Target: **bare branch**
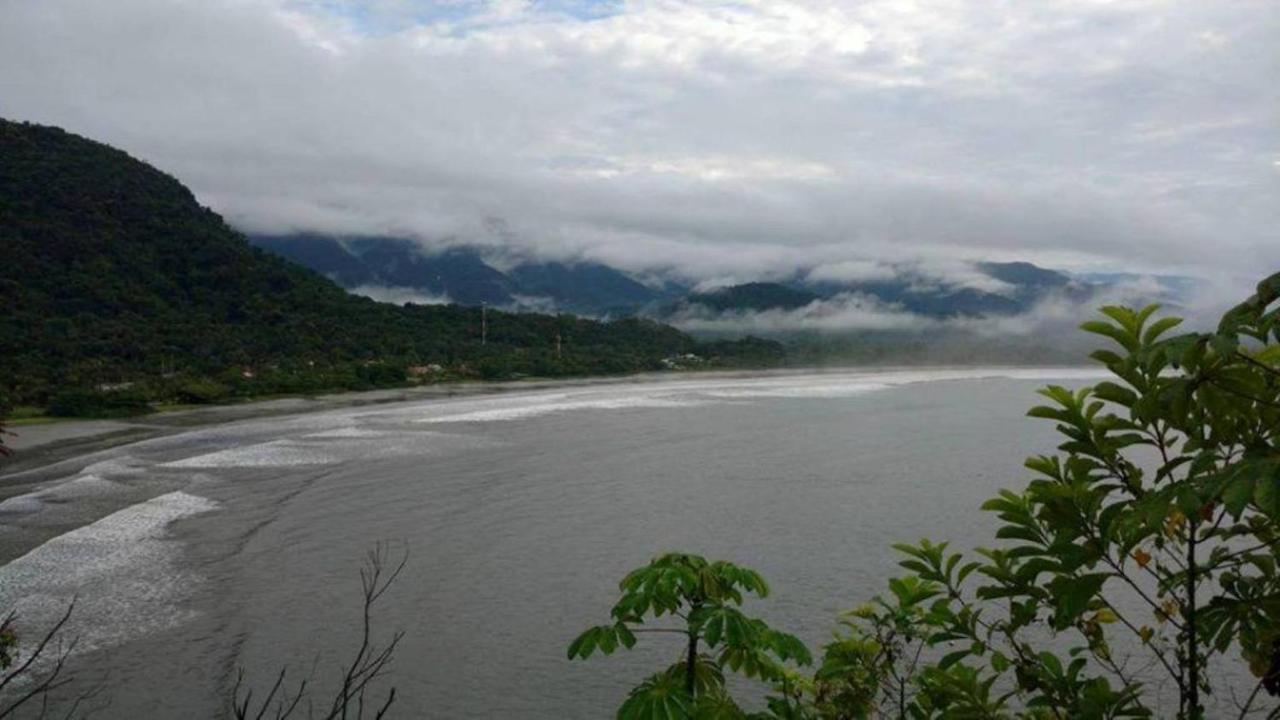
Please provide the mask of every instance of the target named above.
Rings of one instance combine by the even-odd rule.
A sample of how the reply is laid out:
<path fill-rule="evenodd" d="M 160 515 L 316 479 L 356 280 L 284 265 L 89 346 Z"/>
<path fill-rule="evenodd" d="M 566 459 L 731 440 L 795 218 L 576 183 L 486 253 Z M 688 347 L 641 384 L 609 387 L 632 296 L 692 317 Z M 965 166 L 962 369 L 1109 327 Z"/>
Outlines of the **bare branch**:
<path fill-rule="evenodd" d="M 404 634 L 398 631 L 381 647 L 373 641 L 373 608 L 407 566 L 408 552 L 393 560 L 389 544 L 379 542 L 367 555 L 360 573 L 362 601 L 360 640 L 354 654 L 346 664 L 341 683 L 335 691 L 326 711 L 318 717 L 328 720 L 364 717 L 367 696 L 375 681 L 384 675 Z M 282 669 L 264 700 L 258 703 L 253 702 L 253 692 L 248 689 L 241 698 L 244 672 L 240 670 L 232 695 L 232 713 L 235 720 L 263 720 L 274 710 L 274 720 L 285 720 L 300 711 L 308 694 L 308 680 L 302 680 L 293 692 L 285 690 L 286 671 Z M 392 686 L 378 708 L 375 718 L 383 718 L 395 700 L 396 690 Z"/>
<path fill-rule="evenodd" d="M 50 629 L 44 634 L 29 655 L 17 666 L 0 677 L 0 693 L 20 679 L 27 680 L 33 683 L 26 691 L 9 700 L 0 699 L 0 718 L 10 717 L 29 702 L 39 699 L 42 704 L 41 716 L 46 715 L 48 698 L 52 692 L 66 684 L 70 680 L 62 677 L 67 661 L 78 643 L 74 638 L 64 646 L 60 646 L 51 668 L 38 676 L 36 663 L 46 657 L 73 614 L 77 599 L 73 598 L 63 613 Z M 11 630 L 17 615 L 10 613 L 0 624 L 0 630 Z M 73 704 L 78 705 L 84 695 Z"/>

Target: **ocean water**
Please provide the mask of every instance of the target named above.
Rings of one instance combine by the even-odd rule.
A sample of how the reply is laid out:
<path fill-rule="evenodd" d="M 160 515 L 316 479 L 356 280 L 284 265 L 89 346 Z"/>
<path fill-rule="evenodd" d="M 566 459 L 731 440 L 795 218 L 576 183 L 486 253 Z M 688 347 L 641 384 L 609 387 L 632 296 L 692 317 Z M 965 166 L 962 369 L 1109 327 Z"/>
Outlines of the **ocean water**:
<path fill-rule="evenodd" d="M 406 633 L 386 682 L 398 687 L 397 718 L 609 718 L 632 685 L 679 655 L 679 647 L 646 637 L 635 650 L 587 662 L 568 662 L 564 649 L 583 627 L 606 621 L 619 578 L 657 553 L 679 549 L 735 561 L 760 570 L 775 591 L 750 609 L 817 648 L 832 632 L 836 613 L 871 598 L 898 569 L 889 544 L 928 537 L 966 548 L 991 542 L 992 521 L 977 508 L 999 489 L 1025 485 L 1024 457 L 1053 450 L 1052 424 L 1023 417 L 1045 383 L 1081 386 L 1098 378 L 1091 370 L 968 370 L 677 379 L 396 404 L 223 425 L 125 446 L 60 465 L 43 488 L 0 504 L 0 607 L 16 607 L 24 623 L 37 628 L 78 596 L 72 631 L 83 639 L 70 667 L 80 687 L 106 682 L 95 718 L 219 717 L 241 668 L 262 693 L 281 667 L 321 687 L 335 680 L 358 635 L 360 561 L 378 540 L 408 553 L 407 569 L 376 610 L 375 634 Z"/>

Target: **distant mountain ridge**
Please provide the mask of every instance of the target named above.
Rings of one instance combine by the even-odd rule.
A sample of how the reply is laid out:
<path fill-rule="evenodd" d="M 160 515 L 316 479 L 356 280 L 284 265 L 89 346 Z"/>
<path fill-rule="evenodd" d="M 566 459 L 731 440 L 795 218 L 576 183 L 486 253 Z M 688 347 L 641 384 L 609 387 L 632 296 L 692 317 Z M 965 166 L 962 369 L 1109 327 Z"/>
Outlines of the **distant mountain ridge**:
<path fill-rule="evenodd" d="M 479 250 L 459 245 L 434 252 L 411 240 L 391 237 L 338 237 L 310 234 L 278 236 L 250 235 L 251 243 L 324 274 L 350 290 L 375 287 L 411 290 L 446 301 L 466 305 L 486 304 L 500 307 L 548 309 L 594 316 L 624 316 L 634 314 L 647 305 L 671 295 L 670 290 L 656 290 L 611 267 L 595 262 L 524 261 L 503 272 L 486 262 Z"/>
<path fill-rule="evenodd" d="M 753 282 L 728 286 L 709 291 L 692 293 L 680 301 L 679 305 L 684 307 L 698 305 L 717 311 L 762 311 L 779 309 L 790 310 L 801 308 L 823 297 L 808 290 L 777 283 L 761 282 Z"/>
<path fill-rule="evenodd" d="M 150 400 L 362 388 L 406 383 L 410 378 L 553 376 L 633 372 L 668 368 L 667 359 L 695 353 L 706 367 L 781 363 L 783 347 L 766 341 L 705 344 L 670 326 L 638 318 L 604 322 L 566 316 L 488 312 L 461 306 L 398 306 L 355 296 L 320 274 L 251 245 L 174 178 L 121 151 L 56 128 L 0 119 L 0 292 L 6 308 L 0 315 L 0 408 L 9 403 L 44 404 L 64 392 L 114 393 L 123 387 Z M 454 291 L 460 277 L 479 300 L 503 297 L 509 288 L 506 276 L 460 252 L 427 261 L 396 250 L 403 245 L 379 241 L 360 248 L 362 262 L 351 262 L 346 248 L 321 241 L 297 246 L 309 265 L 354 286 L 381 278 L 428 277 Z"/>
<path fill-rule="evenodd" d="M 1109 288 L 1135 280 L 1140 276 L 1099 274 L 1075 276 L 1023 262 L 972 262 L 969 282 L 937 276 L 909 264 L 891 266 L 875 278 L 847 281 L 816 279 L 802 273 L 787 281 L 755 281 L 705 290 L 692 290 L 674 280 L 659 289 L 602 263 L 526 260 L 504 272 L 489 264 L 480 250 L 463 246 L 432 251 L 409 239 L 389 237 L 337 237 L 301 234 L 285 236 L 251 236 L 253 243 L 324 274 L 354 292 L 369 292 L 371 288 L 411 291 L 433 301 L 615 317 L 638 315 L 673 321 L 685 316 L 797 310 L 816 302 L 853 294 L 897 310 L 935 319 L 1004 316 L 1027 312 L 1050 296 L 1083 303 Z M 1163 277 L 1160 282 L 1168 298 L 1180 295 L 1190 286 L 1187 278 Z"/>

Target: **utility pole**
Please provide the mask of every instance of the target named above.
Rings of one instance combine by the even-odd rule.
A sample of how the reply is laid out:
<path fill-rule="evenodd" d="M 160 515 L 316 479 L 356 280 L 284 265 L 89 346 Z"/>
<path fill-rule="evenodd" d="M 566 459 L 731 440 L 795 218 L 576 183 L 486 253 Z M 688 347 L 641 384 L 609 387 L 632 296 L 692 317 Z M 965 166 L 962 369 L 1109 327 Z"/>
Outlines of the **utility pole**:
<path fill-rule="evenodd" d="M 562 359 L 562 339 L 561 335 L 558 331 L 556 334 L 556 354 L 557 360 Z"/>
<path fill-rule="evenodd" d="M 482 302 L 482 346 L 487 345 L 487 303 Z"/>

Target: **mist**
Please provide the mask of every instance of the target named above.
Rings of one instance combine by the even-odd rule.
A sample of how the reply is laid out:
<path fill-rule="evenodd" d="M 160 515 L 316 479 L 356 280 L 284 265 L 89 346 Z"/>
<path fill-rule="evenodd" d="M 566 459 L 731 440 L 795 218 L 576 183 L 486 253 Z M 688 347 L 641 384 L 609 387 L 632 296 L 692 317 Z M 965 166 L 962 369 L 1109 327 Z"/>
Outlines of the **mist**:
<path fill-rule="evenodd" d="M 693 284 L 870 271 L 885 264 L 1020 259 L 1051 268 L 1179 274 L 1240 287 L 1265 268 L 1280 267 L 1280 87 L 1275 82 L 1280 9 L 1274 2 L 1050 2 L 993 7 L 946 3 L 632 0 L 624 3 L 374 2 L 279 0 L 41 0 L 0 6 L 0 116 L 56 125 L 113 144 L 177 176 L 239 229 L 259 233 L 311 232 L 409 237 L 432 249 L 461 244 L 544 258 L 594 260 L 637 273 L 664 273 Z"/>

